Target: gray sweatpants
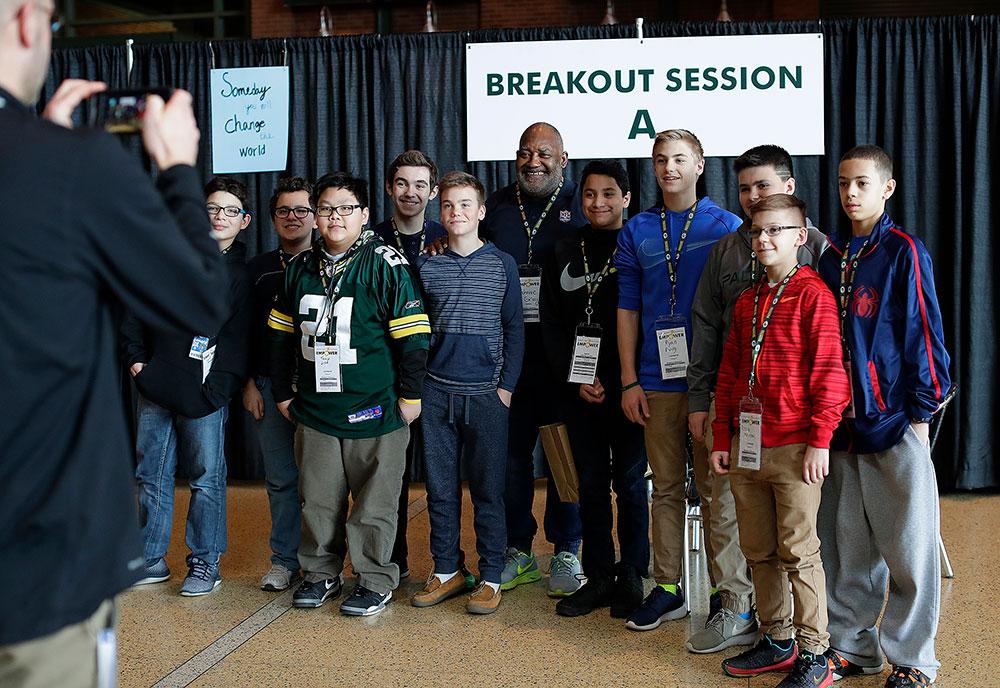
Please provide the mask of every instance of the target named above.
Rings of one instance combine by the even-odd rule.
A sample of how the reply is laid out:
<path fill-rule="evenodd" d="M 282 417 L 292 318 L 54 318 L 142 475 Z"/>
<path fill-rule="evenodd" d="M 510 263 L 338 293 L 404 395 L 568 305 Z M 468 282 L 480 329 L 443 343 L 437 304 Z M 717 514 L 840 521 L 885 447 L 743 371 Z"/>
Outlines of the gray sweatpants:
<path fill-rule="evenodd" d="M 940 608 L 939 505 L 936 479 L 928 446 L 922 443 L 910 427 L 900 442 L 884 452 L 857 455 L 831 451 L 829 475 L 824 482 L 818 520 L 821 554 L 827 581 L 829 645 L 850 661 L 867 668 L 881 665 L 884 654 L 892 664 L 918 668 L 933 680 L 939 667 L 934 646 Z M 875 625 L 883 606 L 887 584 L 890 593 L 879 631 Z"/>
<path fill-rule="evenodd" d="M 299 493 L 302 499 L 302 533 L 298 556 L 305 578 L 311 582 L 341 575 L 346 554 L 345 536 L 351 556 L 352 565 L 364 587 L 384 595 L 398 586 L 399 567 L 390 561 L 396 532 L 398 504 L 405 465 L 405 452 L 409 436 L 409 427 L 403 427 L 378 437 L 357 439 L 336 438 L 299 423 L 295 437 L 295 454 L 299 469 Z M 354 501 L 347 518 L 349 491 Z"/>

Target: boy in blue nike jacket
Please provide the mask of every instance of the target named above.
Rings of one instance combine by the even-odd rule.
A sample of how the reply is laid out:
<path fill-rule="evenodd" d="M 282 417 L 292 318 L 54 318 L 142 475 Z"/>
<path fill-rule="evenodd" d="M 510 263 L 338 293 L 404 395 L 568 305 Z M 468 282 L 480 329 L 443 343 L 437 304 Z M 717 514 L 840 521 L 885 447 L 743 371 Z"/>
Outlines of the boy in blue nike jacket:
<path fill-rule="evenodd" d="M 878 146 L 863 145 L 846 152 L 839 166 L 840 203 L 853 224 L 851 240 L 824 253 L 819 271 L 838 299 L 845 359 L 854 397 L 831 444 L 830 473 L 824 485 L 818 525 L 827 580 L 830 644 L 828 659 L 836 678 L 881 672 L 884 654 L 894 666 L 886 688 L 931 685 L 939 667 L 934 647 L 940 605 L 939 514 L 937 485 L 928 442 L 928 424 L 949 390 L 949 356 L 945 347 L 930 258 L 922 243 L 896 226 L 884 209 L 895 188 L 890 157 Z M 879 631 L 876 626 L 890 578 L 892 585 Z"/>

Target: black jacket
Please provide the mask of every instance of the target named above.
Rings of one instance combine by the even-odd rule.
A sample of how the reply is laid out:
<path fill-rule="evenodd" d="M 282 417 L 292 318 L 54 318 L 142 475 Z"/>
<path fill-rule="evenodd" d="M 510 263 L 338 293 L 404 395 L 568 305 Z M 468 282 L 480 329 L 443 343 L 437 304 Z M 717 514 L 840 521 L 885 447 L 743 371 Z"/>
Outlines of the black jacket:
<path fill-rule="evenodd" d="M 123 304 L 157 327 L 214 332 L 224 317 L 225 270 L 205 212 L 199 176 L 191 166 L 177 166 L 161 172 L 155 187 L 137 159 L 112 137 L 96 130 L 68 130 L 41 120 L 9 94 L 0 90 L 0 337 L 0 555 L 0 589 L 20 592 L 0 596 L 0 645 L 34 639 L 91 616 L 102 601 L 117 594 L 139 578 L 143 564 L 141 534 L 138 528 L 128 434 L 121 398 L 116 317 Z M 46 592 L 25 590 L 25 581 L 43 581 Z"/>
<path fill-rule="evenodd" d="M 188 418 L 200 418 L 226 405 L 241 388 L 246 377 L 251 309 L 249 280 L 245 263 L 246 246 L 235 241 L 224 255 L 229 279 L 227 299 L 229 306 L 226 321 L 217 332 L 177 332 L 147 327 L 131 312 L 122 325 L 122 347 L 126 368 L 137 362 L 146 364 L 134 379 L 138 391 L 149 401 Z M 193 339 L 199 335 L 209 338 L 208 348 L 216 350 L 210 371 L 203 382 L 202 360 L 190 357 Z"/>
<path fill-rule="evenodd" d="M 270 377 L 270 372 L 267 318 L 276 296 L 284 281 L 284 266 L 294 257 L 279 248 L 256 256 L 247 263 L 247 270 L 250 287 L 251 319 L 249 334 L 249 357 L 248 376 L 253 377 Z"/>

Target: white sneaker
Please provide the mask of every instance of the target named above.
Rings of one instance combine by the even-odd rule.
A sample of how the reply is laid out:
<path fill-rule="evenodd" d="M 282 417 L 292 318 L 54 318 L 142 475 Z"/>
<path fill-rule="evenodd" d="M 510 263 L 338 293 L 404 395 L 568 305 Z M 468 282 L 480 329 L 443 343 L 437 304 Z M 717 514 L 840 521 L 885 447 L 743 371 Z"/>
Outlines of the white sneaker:
<path fill-rule="evenodd" d="M 265 591 L 276 592 L 288 589 L 292 583 L 298 576 L 298 572 L 290 570 L 279 564 L 272 564 L 271 568 L 262 578 L 260 584 L 260 588 Z"/>

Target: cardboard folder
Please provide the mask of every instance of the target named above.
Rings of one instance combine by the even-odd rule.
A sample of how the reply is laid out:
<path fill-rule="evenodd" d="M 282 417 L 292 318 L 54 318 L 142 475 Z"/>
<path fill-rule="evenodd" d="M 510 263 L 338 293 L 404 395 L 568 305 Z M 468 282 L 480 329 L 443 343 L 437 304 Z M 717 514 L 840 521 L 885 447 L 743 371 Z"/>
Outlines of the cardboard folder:
<path fill-rule="evenodd" d="M 567 429 L 565 423 L 556 423 L 548 425 L 541 426 L 540 430 L 544 451 L 561 501 L 567 503 L 579 503 L 579 481 L 569 441 Z"/>

